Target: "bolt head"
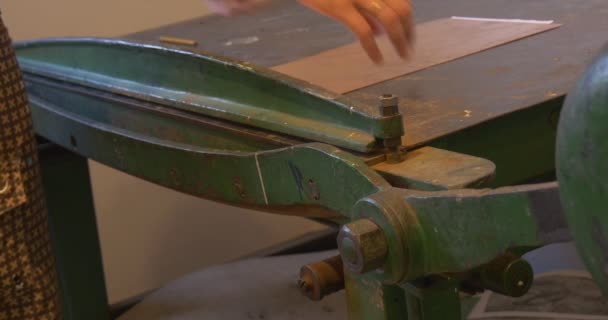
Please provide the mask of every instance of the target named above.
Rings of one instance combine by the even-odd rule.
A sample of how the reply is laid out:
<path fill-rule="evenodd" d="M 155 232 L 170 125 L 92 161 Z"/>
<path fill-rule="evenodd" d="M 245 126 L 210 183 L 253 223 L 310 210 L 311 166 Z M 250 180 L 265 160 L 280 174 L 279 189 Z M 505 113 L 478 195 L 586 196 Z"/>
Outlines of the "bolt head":
<path fill-rule="evenodd" d="M 399 114 L 399 100 L 397 96 L 389 94 L 385 94 L 380 96 L 380 100 L 379 109 L 381 116 L 387 117 L 388 116 L 394 116 Z"/>
<path fill-rule="evenodd" d="M 514 259 L 506 258 L 502 258 L 490 264 L 482 269 L 480 276 L 485 288 L 512 297 L 520 297 L 529 291 L 533 281 L 534 275 L 531 265 L 523 259 L 519 258 Z"/>
<path fill-rule="evenodd" d="M 380 96 L 380 101 L 382 106 L 393 106 L 398 104 L 398 98 L 396 95 L 390 94 L 384 94 Z"/>
<path fill-rule="evenodd" d="M 502 275 L 503 282 L 506 289 L 510 296 L 517 297 L 523 296 L 524 294 L 528 292 L 533 282 L 533 270 L 528 262 L 522 259 L 517 259 L 508 265 L 505 269 Z"/>
<path fill-rule="evenodd" d="M 369 219 L 362 219 L 347 224 L 342 227 L 338 236 L 338 245 L 342 259 L 346 267 L 351 271 L 357 273 L 364 273 L 382 267 L 384 264 L 388 250 L 386 239 L 381 228 Z"/>
<path fill-rule="evenodd" d="M 340 248 L 341 250 L 341 255 L 343 259 L 343 261 L 345 261 L 352 264 L 356 264 L 358 259 L 357 246 L 356 248 L 355 244 L 352 239 L 347 237 L 347 238 L 342 239 Z"/>

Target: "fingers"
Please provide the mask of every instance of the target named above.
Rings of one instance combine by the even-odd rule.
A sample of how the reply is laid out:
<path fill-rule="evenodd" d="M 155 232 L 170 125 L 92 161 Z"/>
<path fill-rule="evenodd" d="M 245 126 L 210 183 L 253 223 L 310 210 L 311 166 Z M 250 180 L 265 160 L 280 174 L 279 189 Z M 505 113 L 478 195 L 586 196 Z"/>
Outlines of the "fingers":
<path fill-rule="evenodd" d="M 404 59 L 408 53 L 408 46 L 409 44 L 407 36 L 406 28 L 403 23 L 406 17 L 399 14 L 390 6 L 379 0 L 358 0 L 355 5 L 360 9 L 368 13 L 382 24 L 396 51 Z M 401 7 L 402 15 L 407 13 Z"/>
<path fill-rule="evenodd" d="M 206 0 L 207 3 L 210 9 L 214 12 L 224 16 L 233 16 L 241 14 L 245 14 L 264 6 L 264 5 L 268 4 L 269 0 Z"/>
<path fill-rule="evenodd" d="M 375 40 L 374 35 L 382 29 L 386 31 L 390 40 L 398 54 L 403 58 L 407 57 L 413 41 L 412 8 L 410 4 L 410 0 L 297 0 L 311 9 L 338 21 L 347 26 L 358 38 L 367 55 L 376 63 L 382 62 L 382 56 Z"/>
<path fill-rule="evenodd" d="M 381 63 L 383 59 L 380 51 L 375 40 L 373 29 L 367 19 L 353 6 L 346 6 L 341 9 L 340 13 L 336 18 L 346 25 L 358 38 L 363 48 L 372 61 L 377 64 Z"/>
<path fill-rule="evenodd" d="M 207 0 L 206 3 L 209 9 L 213 12 L 219 14 L 223 16 L 230 16 L 231 14 L 231 10 L 229 6 L 224 2 L 223 1 L 211 0 Z"/>
<path fill-rule="evenodd" d="M 381 27 L 375 19 L 368 14 L 362 13 L 367 22 L 370 26 L 374 35 L 377 35 L 381 33 Z"/>
<path fill-rule="evenodd" d="M 409 0 L 384 0 L 387 5 L 397 13 L 401 20 L 402 26 L 405 31 L 406 40 L 408 44 L 408 46 L 412 46 L 414 40 L 413 29 L 412 7 Z"/>

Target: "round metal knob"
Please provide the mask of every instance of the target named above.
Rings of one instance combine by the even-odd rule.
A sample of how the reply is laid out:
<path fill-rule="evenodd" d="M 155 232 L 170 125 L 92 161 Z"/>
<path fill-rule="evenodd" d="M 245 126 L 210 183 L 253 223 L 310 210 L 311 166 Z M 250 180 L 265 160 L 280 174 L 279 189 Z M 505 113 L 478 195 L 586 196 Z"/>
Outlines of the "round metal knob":
<path fill-rule="evenodd" d="M 481 279 L 484 287 L 507 296 L 516 297 L 522 296 L 528 292 L 533 282 L 534 276 L 533 270 L 530 264 L 526 261 L 520 258 L 513 259 L 507 257 L 500 258 L 481 269 Z"/>

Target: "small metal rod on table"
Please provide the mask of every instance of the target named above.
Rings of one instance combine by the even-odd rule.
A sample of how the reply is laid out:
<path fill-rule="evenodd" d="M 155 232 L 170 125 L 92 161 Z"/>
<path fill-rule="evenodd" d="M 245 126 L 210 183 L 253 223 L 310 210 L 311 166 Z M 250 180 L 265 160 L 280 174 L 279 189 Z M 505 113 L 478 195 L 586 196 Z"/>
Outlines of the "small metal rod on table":
<path fill-rule="evenodd" d="M 166 36 L 161 36 L 159 39 L 161 42 L 178 45 L 195 46 L 197 46 L 197 41 L 190 39 L 179 38 Z"/>

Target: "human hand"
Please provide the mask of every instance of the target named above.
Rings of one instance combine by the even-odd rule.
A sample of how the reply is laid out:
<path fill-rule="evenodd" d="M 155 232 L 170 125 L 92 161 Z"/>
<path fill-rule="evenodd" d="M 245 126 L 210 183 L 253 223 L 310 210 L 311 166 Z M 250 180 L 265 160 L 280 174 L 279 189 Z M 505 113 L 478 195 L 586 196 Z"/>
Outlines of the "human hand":
<path fill-rule="evenodd" d="M 336 20 L 347 26 L 357 37 L 363 48 L 372 61 L 378 64 L 384 60 L 376 42 L 374 35 L 382 31 L 386 32 L 399 56 L 405 59 L 408 55 L 413 41 L 412 7 L 409 0 L 298 0 L 304 5 L 320 13 Z"/>
<path fill-rule="evenodd" d="M 205 0 L 210 9 L 215 13 L 225 16 L 233 16 L 248 13 L 253 11 L 268 4 L 271 0 Z"/>

